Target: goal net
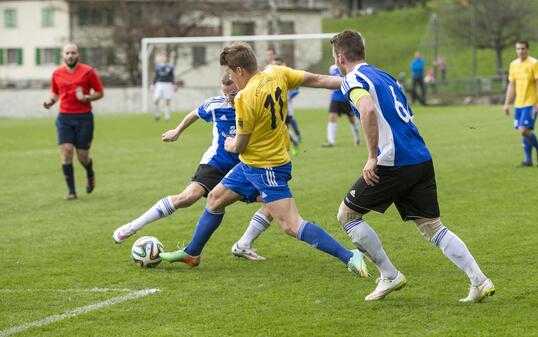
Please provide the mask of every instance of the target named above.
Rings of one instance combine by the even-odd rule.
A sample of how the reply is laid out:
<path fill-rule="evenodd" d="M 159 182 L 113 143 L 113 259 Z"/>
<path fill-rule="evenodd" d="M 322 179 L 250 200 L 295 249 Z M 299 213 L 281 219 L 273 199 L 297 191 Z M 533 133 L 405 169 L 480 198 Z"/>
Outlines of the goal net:
<path fill-rule="evenodd" d="M 257 56 L 260 70 L 266 66 L 272 53 L 281 58 L 289 66 L 294 68 L 323 74 L 327 74 L 330 66 L 333 62 L 329 40 L 335 35 L 333 33 L 323 34 L 258 35 L 240 36 L 182 37 L 160 38 L 142 38 L 141 58 L 142 62 L 142 111 L 152 111 L 153 93 L 150 89 L 155 75 L 155 66 L 163 56 L 175 67 L 175 77 L 178 88 L 172 100 L 172 111 L 190 111 L 206 99 L 212 96 L 220 95 L 220 80 L 222 69 L 219 63 L 219 56 L 222 48 L 236 41 L 246 42 L 251 44 Z M 330 91 L 326 90 L 314 89 L 311 95 L 308 88 L 304 88 L 294 101 L 295 108 L 314 108 L 327 107 L 329 103 Z"/>

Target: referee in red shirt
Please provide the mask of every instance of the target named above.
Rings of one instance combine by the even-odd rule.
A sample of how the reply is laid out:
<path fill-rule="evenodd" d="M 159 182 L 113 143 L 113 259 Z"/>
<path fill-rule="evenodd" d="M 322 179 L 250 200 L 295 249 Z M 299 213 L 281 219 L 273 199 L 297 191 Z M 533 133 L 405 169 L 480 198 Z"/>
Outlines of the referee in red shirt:
<path fill-rule="evenodd" d="M 103 97 L 103 89 L 102 84 L 96 72 L 89 66 L 79 62 L 80 55 L 78 45 L 69 42 L 63 49 L 63 57 L 65 64 L 54 71 L 51 82 L 51 97 L 42 103 L 47 110 L 59 100 L 60 104 L 59 114 L 56 121 L 59 149 L 60 147 L 62 169 L 69 191 L 65 199 L 70 200 L 77 199 L 74 178 L 74 171 L 72 163 L 73 155 L 73 149 L 75 148 L 79 162 L 83 165 L 87 173 L 86 193 L 91 193 L 95 187 L 95 176 L 89 152 L 93 136 L 94 124 L 91 101 L 97 100 Z"/>

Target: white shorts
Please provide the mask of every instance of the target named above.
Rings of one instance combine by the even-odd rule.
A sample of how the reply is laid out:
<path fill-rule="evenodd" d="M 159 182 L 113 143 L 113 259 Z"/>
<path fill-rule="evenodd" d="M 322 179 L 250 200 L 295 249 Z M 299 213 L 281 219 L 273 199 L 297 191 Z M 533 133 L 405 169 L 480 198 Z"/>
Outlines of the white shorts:
<path fill-rule="evenodd" d="M 154 92 L 154 96 L 153 96 L 155 100 L 159 99 L 163 99 L 168 100 L 172 99 L 174 88 L 173 83 L 167 82 L 157 82 L 155 85 Z"/>

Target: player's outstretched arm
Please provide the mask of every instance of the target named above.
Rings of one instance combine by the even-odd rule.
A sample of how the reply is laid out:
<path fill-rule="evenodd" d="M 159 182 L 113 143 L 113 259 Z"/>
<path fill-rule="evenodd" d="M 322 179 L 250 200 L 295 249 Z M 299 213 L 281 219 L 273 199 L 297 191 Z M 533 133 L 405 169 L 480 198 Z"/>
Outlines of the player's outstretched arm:
<path fill-rule="evenodd" d="M 303 81 L 301 82 L 301 86 L 311 87 L 315 88 L 338 89 L 341 87 L 342 78 L 338 76 L 331 76 L 327 75 L 315 74 L 309 72 L 305 72 L 304 75 Z"/>
<path fill-rule="evenodd" d="M 198 115 L 197 114 L 197 110 L 194 110 L 187 114 L 177 127 L 175 129 L 169 130 L 162 134 L 162 140 L 165 142 L 169 142 L 176 141 L 182 132 L 186 129 L 197 120 L 199 119 Z"/>
<path fill-rule="evenodd" d="M 506 115 L 509 115 L 509 107 L 511 102 L 513 101 L 515 93 L 515 89 L 514 82 L 510 80 L 507 88 L 505 100 L 504 105 L 504 109 L 503 109 Z"/>

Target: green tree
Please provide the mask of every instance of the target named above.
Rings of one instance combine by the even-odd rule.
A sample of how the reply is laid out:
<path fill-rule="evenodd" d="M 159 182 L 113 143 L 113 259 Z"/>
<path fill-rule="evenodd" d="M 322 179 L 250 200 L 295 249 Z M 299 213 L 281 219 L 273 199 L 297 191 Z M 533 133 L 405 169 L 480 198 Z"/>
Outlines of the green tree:
<path fill-rule="evenodd" d="M 534 25 L 536 13 L 535 3 L 531 0 L 452 0 L 449 6 L 448 20 L 444 20 L 448 26 L 448 31 L 454 36 L 479 49 L 490 49 L 494 51 L 496 58 L 496 70 L 498 75 L 502 75 L 503 69 L 502 51 L 507 47 L 514 45 L 517 40 L 532 37 L 535 29 Z"/>

